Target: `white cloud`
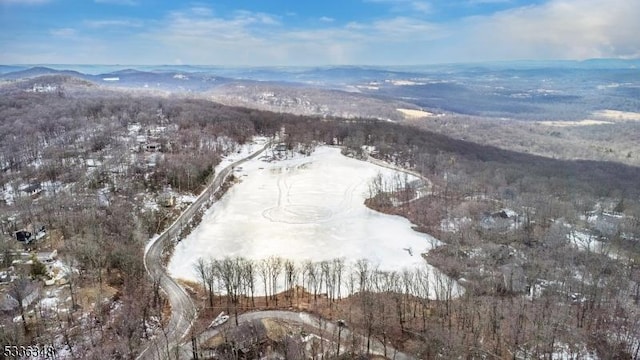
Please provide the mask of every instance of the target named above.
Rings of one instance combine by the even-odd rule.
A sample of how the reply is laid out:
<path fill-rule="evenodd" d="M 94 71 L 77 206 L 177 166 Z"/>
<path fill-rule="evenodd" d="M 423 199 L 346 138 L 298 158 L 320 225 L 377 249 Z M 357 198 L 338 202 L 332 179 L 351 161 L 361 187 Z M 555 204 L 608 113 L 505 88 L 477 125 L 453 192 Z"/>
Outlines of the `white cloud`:
<path fill-rule="evenodd" d="M 222 17 L 188 10 L 172 13 L 161 27 L 147 34 L 152 43 L 159 44 L 170 49 L 170 53 L 177 54 L 187 63 L 253 65 L 307 65 L 330 64 L 369 63 L 381 61 L 390 63 L 388 56 L 397 56 L 381 50 L 387 48 L 391 44 L 396 47 L 406 44 L 418 45 L 435 38 L 441 37 L 443 32 L 438 26 L 421 20 L 404 17 L 398 17 L 370 22 L 352 22 L 345 25 L 338 25 L 331 21 L 320 21 L 324 24 L 317 28 L 293 28 L 282 25 L 280 18 L 267 14 L 244 11 L 236 11 L 229 17 Z"/>
<path fill-rule="evenodd" d="M 389 19 L 375 21 L 369 28 L 376 33 L 376 38 L 382 37 L 390 40 L 404 42 L 413 42 L 418 41 L 431 40 L 442 37 L 444 33 L 444 29 L 440 25 L 408 17 L 398 17 Z"/>
<path fill-rule="evenodd" d="M 440 23 L 426 21 L 417 16 L 396 16 L 368 21 L 352 21 L 343 26 L 325 20 L 319 28 L 302 27 L 292 28 L 276 16 L 245 11 L 235 13 L 228 18 L 216 16 L 210 11 L 205 17 L 188 11 L 173 14 L 160 30 L 150 35 L 169 48 L 178 49 L 186 55 L 179 54 L 185 62 L 257 65 L 320 64 L 414 64 L 434 62 L 459 62 L 485 60 L 535 59 L 581 59 L 593 57 L 636 57 L 640 55 L 640 22 L 636 18 L 640 11 L 640 2 L 621 0 L 550 0 L 543 4 L 519 7 L 486 16 L 480 16 Z M 366 0 L 407 5 L 413 2 L 406 0 Z M 476 1 L 503 1 L 499 0 L 471 0 Z"/>
<path fill-rule="evenodd" d="M 102 63 L 173 63 L 178 58 L 187 64 L 258 65 L 384 64 L 419 64 L 439 62 L 464 62 L 488 60 L 533 59 L 579 59 L 595 57 L 640 57 L 640 22 L 636 19 L 640 11 L 640 1 L 614 0 L 549 0 L 544 4 L 518 7 L 488 15 L 434 23 L 424 20 L 420 14 L 393 13 L 385 18 L 353 21 L 347 23 L 318 19 L 307 25 L 290 25 L 298 18 L 241 10 L 222 15 L 203 5 L 169 13 L 161 19 L 117 19 L 89 20 L 79 23 L 84 31 L 66 27 L 49 30 L 31 41 L 0 43 L 0 63 L 18 63 L 25 58 L 31 62 Z M 368 0 L 376 1 L 409 3 L 405 0 Z M 118 29 L 117 33 L 103 30 Z M 500 1 L 496 0 L 468 0 L 473 1 Z"/>
<path fill-rule="evenodd" d="M 410 4 L 411 8 L 416 11 L 423 13 L 428 13 L 432 12 L 432 7 L 430 3 L 425 1 L 411 1 Z"/>
<path fill-rule="evenodd" d="M 242 40 L 246 37 L 250 36 L 252 28 L 257 27 L 278 25 L 279 21 L 273 16 L 261 13 L 254 13 L 246 11 L 236 11 L 233 16 L 227 18 L 212 16 L 213 12 L 205 12 L 203 8 L 195 8 L 184 12 L 178 11 L 171 13 L 165 24 L 156 35 L 160 35 L 160 37 L 194 41 L 200 40 L 205 41 L 209 39 L 219 40 L 224 39 L 236 41 Z M 163 37 L 161 34 L 167 34 Z M 235 45 L 241 45 L 240 42 Z"/>
<path fill-rule="evenodd" d="M 330 17 L 324 16 L 323 16 L 318 19 L 322 22 L 328 23 L 331 23 L 335 21 L 335 19 Z"/>
<path fill-rule="evenodd" d="M 267 25 L 280 25 L 281 23 L 279 17 L 269 14 L 258 12 L 254 12 L 243 10 L 239 10 L 234 13 L 236 19 L 242 19 L 249 23 L 257 23 Z"/>
<path fill-rule="evenodd" d="M 82 23 L 87 27 L 96 29 L 105 28 L 139 28 L 143 26 L 143 22 L 139 20 L 86 20 Z"/>
<path fill-rule="evenodd" d="M 198 16 L 211 16 L 213 13 L 212 9 L 204 6 L 195 6 L 197 7 L 193 7 L 188 10 L 191 14 Z"/>
<path fill-rule="evenodd" d="M 488 59 L 539 58 L 581 59 L 597 57 L 631 57 L 640 55 L 640 23 L 637 18 L 640 13 L 640 1 L 614 0 L 553 0 L 541 5 L 520 7 L 500 12 L 490 16 L 476 17 L 465 20 L 460 25 L 458 49 L 453 51 L 462 55 L 483 57 Z"/>
<path fill-rule="evenodd" d="M 50 34 L 56 37 L 72 37 L 76 35 L 76 30 L 72 28 L 59 28 L 57 29 L 52 29 L 50 30 Z"/>

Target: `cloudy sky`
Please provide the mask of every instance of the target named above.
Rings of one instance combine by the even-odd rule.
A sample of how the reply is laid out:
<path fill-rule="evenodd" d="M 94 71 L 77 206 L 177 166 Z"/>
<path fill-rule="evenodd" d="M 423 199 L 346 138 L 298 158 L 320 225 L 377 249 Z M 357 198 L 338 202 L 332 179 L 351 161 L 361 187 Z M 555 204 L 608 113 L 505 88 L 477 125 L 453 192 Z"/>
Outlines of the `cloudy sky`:
<path fill-rule="evenodd" d="M 360 64 L 377 65 L 398 65 L 528 59 L 640 58 L 640 0 L 294 0 L 226 0 L 197 2 L 137 0 L 0 0 L 0 64 L 179 64 L 271 66 Z"/>

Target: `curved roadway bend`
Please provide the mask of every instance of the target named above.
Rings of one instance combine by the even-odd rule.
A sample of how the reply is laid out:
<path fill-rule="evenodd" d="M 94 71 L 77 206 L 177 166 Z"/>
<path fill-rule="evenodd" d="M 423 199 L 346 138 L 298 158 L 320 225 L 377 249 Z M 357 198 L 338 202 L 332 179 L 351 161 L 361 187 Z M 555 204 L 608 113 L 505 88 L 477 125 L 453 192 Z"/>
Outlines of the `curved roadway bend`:
<path fill-rule="evenodd" d="M 238 323 L 244 323 L 267 319 L 276 319 L 285 321 L 291 323 L 303 324 L 315 328 L 319 331 L 326 333 L 334 334 L 338 333 L 338 329 L 337 325 L 329 321 L 323 320 L 309 313 L 277 310 L 268 310 L 264 311 L 256 311 L 242 314 L 238 316 Z M 209 339 L 216 336 L 233 323 L 236 323 L 231 319 L 225 324 L 208 330 L 199 335 L 197 340 L 200 344 L 204 343 Z M 386 348 L 387 356 L 397 360 L 415 360 L 416 358 L 408 354 L 399 351 L 389 345 Z M 385 352 L 383 344 L 378 340 L 372 337 L 370 352 L 376 355 L 383 355 Z M 344 328 L 340 333 L 341 344 L 346 344 L 344 349 L 341 345 L 341 350 L 345 352 L 352 334 L 348 328 Z M 191 359 L 191 342 L 181 344 L 180 359 Z M 366 344 L 366 338 L 362 335 L 354 335 L 359 338 L 362 344 Z"/>
<path fill-rule="evenodd" d="M 167 359 L 175 355 L 173 348 L 186 336 L 197 316 L 197 309 L 188 293 L 168 274 L 161 261 L 163 251 L 166 245 L 178 237 L 184 224 L 188 224 L 199 209 L 208 201 L 213 200 L 213 195 L 222 184 L 225 178 L 230 174 L 234 167 L 256 157 L 271 145 L 269 140 L 261 149 L 246 157 L 229 165 L 218 173 L 207 187 L 189 207 L 159 236 L 147 244 L 144 255 L 144 262 L 146 270 L 151 278 L 158 281 L 161 289 L 165 292 L 171 306 L 171 317 L 164 333 L 158 334 L 136 359 Z"/>

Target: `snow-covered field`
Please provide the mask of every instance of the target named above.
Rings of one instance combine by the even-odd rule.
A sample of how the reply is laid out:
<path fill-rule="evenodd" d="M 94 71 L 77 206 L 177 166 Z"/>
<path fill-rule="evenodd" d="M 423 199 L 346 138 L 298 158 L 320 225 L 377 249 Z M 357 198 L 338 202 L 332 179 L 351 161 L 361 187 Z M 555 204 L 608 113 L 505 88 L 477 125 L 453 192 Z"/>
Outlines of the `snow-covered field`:
<path fill-rule="evenodd" d="M 422 111 L 423 110 L 410 109 L 398 108 L 396 110 L 402 113 L 406 119 L 413 119 L 425 117 L 429 117 L 434 116 L 434 114 L 430 112 Z"/>
<path fill-rule="evenodd" d="M 298 261 L 310 260 L 317 261 L 343 257 L 349 261 L 366 258 L 383 270 L 397 270 L 425 264 L 420 255 L 439 243 L 435 238 L 412 230 L 410 222 L 404 218 L 382 214 L 368 209 L 363 203 L 367 196 L 369 181 L 379 173 L 391 177 L 396 171 L 369 163 L 342 156 L 338 148 L 320 147 L 311 156 L 271 162 L 258 159 L 245 163 L 234 172 L 242 181 L 232 187 L 226 195 L 206 212 L 200 225 L 193 230 L 189 236 L 177 245 L 168 267 L 173 277 L 199 281 L 193 268 L 198 258 L 241 256 L 251 259 L 262 259 L 273 255 Z"/>

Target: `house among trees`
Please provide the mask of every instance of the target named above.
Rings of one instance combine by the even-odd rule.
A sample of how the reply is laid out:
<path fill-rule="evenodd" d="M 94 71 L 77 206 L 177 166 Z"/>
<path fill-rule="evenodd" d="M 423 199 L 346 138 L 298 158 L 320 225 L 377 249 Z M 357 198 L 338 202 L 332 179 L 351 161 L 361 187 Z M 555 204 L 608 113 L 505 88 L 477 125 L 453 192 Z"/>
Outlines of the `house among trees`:
<path fill-rule="evenodd" d="M 47 84 L 47 85 L 38 84 L 34 84 L 32 88 L 32 92 L 37 93 L 50 93 L 54 92 L 58 90 L 58 86 L 54 85 Z"/>
<path fill-rule="evenodd" d="M 521 219 L 517 212 L 510 209 L 501 209 L 500 211 L 492 213 L 485 213 L 483 217 L 480 222 L 480 226 L 486 230 L 495 230 L 502 231 L 507 230 L 515 226 L 515 227 L 519 226 Z"/>
<path fill-rule="evenodd" d="M 32 197 L 34 197 L 38 195 L 42 192 L 42 188 L 40 183 L 36 182 L 34 182 L 22 187 L 21 190 L 22 191 L 26 194 Z"/>
<path fill-rule="evenodd" d="M 287 144 L 283 143 L 278 143 L 280 144 L 275 145 L 272 151 L 272 156 L 275 158 L 282 158 L 285 156 L 288 149 L 288 148 Z"/>
<path fill-rule="evenodd" d="M 100 161 L 95 159 L 93 159 L 89 158 L 91 159 L 86 159 L 85 164 L 86 162 L 86 166 L 92 168 L 97 167 L 101 165 L 102 165 Z"/>
<path fill-rule="evenodd" d="M 161 149 L 161 145 L 160 143 L 155 141 L 150 141 L 152 142 L 147 142 L 144 146 L 145 151 L 151 152 L 160 151 Z"/>
<path fill-rule="evenodd" d="M 20 242 L 23 242 L 27 244 L 35 240 L 39 240 L 46 235 L 46 229 L 44 225 L 37 227 L 35 231 L 35 237 L 31 230 L 30 232 L 28 229 L 33 230 L 33 228 L 30 224 L 26 229 L 19 230 L 14 233 L 16 240 Z"/>
<path fill-rule="evenodd" d="M 31 232 L 24 230 L 19 230 L 21 231 L 16 231 L 15 234 L 16 240 L 20 242 L 30 243 L 31 242 L 32 234 Z"/>
<path fill-rule="evenodd" d="M 46 228 L 44 225 L 40 225 L 32 228 L 30 229 L 34 229 L 34 231 L 35 235 L 33 240 L 37 241 L 45 237 L 47 233 Z"/>
<path fill-rule="evenodd" d="M 281 144 L 276 145 L 275 150 L 276 151 L 279 153 L 282 153 L 287 151 L 287 145 L 283 143 L 279 143 Z"/>

